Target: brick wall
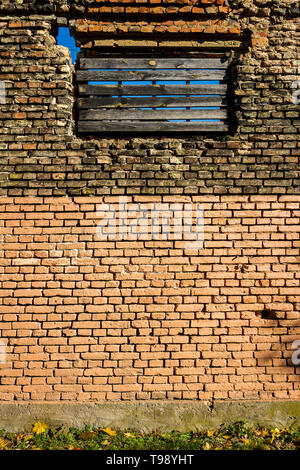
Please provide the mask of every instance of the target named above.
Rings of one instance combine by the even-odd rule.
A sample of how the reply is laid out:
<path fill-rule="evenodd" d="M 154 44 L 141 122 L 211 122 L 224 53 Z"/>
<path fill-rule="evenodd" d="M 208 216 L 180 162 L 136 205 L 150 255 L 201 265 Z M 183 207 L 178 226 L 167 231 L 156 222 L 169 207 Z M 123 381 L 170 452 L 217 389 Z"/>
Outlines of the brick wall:
<path fill-rule="evenodd" d="M 291 362 L 293 340 L 300 339 L 299 308 L 299 203 L 299 105 L 293 101 L 294 84 L 299 78 L 299 2 L 226 1 L 174 2 L 55 2 L 13 2 L 2 0 L 0 6 L 0 80 L 6 84 L 6 103 L 0 105 L 0 209 L 1 213 L 0 280 L 0 337 L 6 348 L 6 361 L 0 364 L 0 397 L 2 401 L 114 400 L 187 399 L 274 400 L 299 398 L 299 368 Z M 85 55 L 95 51 L 133 50 L 138 47 L 164 52 L 175 47 L 229 55 L 231 63 L 231 130 L 227 135 L 159 136 L 77 137 L 75 129 L 74 69 L 67 50 L 56 45 L 55 35 L 58 27 L 68 25 Z M 204 246 L 196 251 L 185 249 L 181 241 L 101 241 L 97 239 L 98 205 L 115 201 L 117 196 L 126 196 L 133 201 L 175 202 L 179 198 L 204 204 Z"/>
<path fill-rule="evenodd" d="M 299 394 L 298 374 L 291 362 L 291 344 L 300 335 L 299 312 L 299 234 L 300 196 L 221 196 L 205 197 L 198 196 L 193 199 L 203 204 L 205 220 L 205 242 L 202 250 L 185 250 L 181 241 L 99 241 L 96 236 L 97 206 L 114 200 L 110 198 L 1 198 L 3 242 L 1 257 L 1 335 L 8 345 L 8 365 L 2 365 L 0 393 L 1 399 L 46 400 L 193 399 L 297 398 Z"/>

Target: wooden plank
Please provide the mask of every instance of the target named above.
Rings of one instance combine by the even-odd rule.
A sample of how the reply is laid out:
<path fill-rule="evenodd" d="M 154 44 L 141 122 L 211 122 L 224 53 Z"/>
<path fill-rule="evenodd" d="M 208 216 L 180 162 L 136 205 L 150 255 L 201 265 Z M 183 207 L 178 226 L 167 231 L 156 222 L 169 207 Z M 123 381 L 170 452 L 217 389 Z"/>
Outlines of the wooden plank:
<path fill-rule="evenodd" d="M 165 80 L 169 81 L 182 80 L 224 80 L 227 72 L 226 70 L 197 70 L 193 71 L 179 70 L 169 70 L 161 71 L 163 70 L 133 71 L 135 70 L 127 71 L 81 71 L 77 71 L 76 77 L 78 82 L 99 81 L 138 81 L 142 80 L 146 81 Z"/>
<path fill-rule="evenodd" d="M 225 95 L 227 90 L 227 85 L 151 85 L 147 85 L 141 86 L 137 85 L 127 86 L 95 85 L 79 85 L 79 94 L 83 96 L 112 95 L 110 96 L 119 95 L 131 95 L 135 96 L 140 95 L 188 95 L 192 94 L 203 95 Z"/>
<path fill-rule="evenodd" d="M 124 122 L 115 122 L 111 121 L 107 122 L 103 121 L 78 121 L 78 131 L 82 133 L 92 132 L 90 133 L 103 132 L 115 132 L 119 133 L 126 132 L 179 132 L 177 131 L 186 132 L 224 132 L 228 130 L 228 126 L 224 123 L 194 122 L 142 122 L 138 121 Z"/>
<path fill-rule="evenodd" d="M 111 57 L 107 58 L 80 58 L 80 69 L 138 69 L 151 68 L 155 69 L 166 68 L 174 68 L 178 69 L 194 68 L 207 69 L 205 68 L 218 69 L 226 69 L 228 66 L 228 59 L 223 57 L 219 58 L 163 58 L 154 58 L 156 57 L 148 58 L 116 58 Z"/>
<path fill-rule="evenodd" d="M 79 98 L 77 102 L 78 109 L 102 108 L 106 108 L 110 107 L 115 108 L 121 108 L 125 107 L 129 108 L 144 107 L 176 107 L 199 106 L 205 107 L 207 106 L 222 107 L 227 106 L 227 102 L 225 98 L 210 96 L 204 96 L 200 97 L 176 97 L 138 98 L 134 97 L 130 98 Z"/>
<path fill-rule="evenodd" d="M 190 109 L 182 110 L 152 110 L 130 109 L 91 109 L 89 110 L 84 110 L 80 112 L 79 120 L 95 121 L 108 120 L 148 120 L 181 119 L 225 119 L 227 116 L 226 110 L 217 110 L 213 109 L 209 110 L 188 110 Z"/>

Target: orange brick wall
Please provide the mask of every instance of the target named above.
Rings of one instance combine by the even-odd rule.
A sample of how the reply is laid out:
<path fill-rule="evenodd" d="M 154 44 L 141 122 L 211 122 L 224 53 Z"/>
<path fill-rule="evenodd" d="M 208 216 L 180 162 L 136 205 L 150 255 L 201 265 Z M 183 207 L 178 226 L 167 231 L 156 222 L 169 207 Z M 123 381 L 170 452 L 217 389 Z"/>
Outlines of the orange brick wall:
<path fill-rule="evenodd" d="M 116 200 L 108 197 L 4 197 L 0 199 L 1 221 L 0 272 L 0 338 L 6 345 L 6 364 L 0 364 L 0 400 L 72 400 L 85 401 L 147 399 L 299 399 L 299 369 L 291 363 L 292 342 L 300 338 L 299 307 L 299 235 L 300 197 L 287 195 L 215 196 L 202 195 L 189 198 L 204 206 L 204 246 L 196 252 L 184 249 L 181 241 L 98 241 L 96 234 L 98 205 Z M 173 202 L 177 197 L 167 196 L 152 199 L 156 201 Z M 132 201 L 140 201 L 139 196 L 131 196 Z"/>
<path fill-rule="evenodd" d="M 292 359 L 294 341 L 300 341 L 299 236 L 300 193 L 299 164 L 300 147 L 299 120 L 300 21 L 298 0 L 250 1 L 228 0 L 75 0 L 20 1 L 0 0 L 0 81 L 5 84 L 5 98 L 0 98 L 0 402 L 29 402 L 151 400 L 270 400 L 299 399 L 299 368 Z M 138 52 L 166 56 L 171 53 L 229 57 L 228 99 L 230 131 L 225 134 L 128 135 L 121 131 L 115 135 L 78 135 L 76 71 L 68 49 L 57 45 L 58 27 L 68 27 L 84 57 L 115 53 L 126 55 Z M 100 240 L 96 233 L 100 215 L 97 209 L 103 203 L 115 204 L 118 196 L 127 196 L 129 201 L 167 202 L 190 201 L 204 205 L 204 245 L 197 250 L 186 249 L 182 240 Z"/>

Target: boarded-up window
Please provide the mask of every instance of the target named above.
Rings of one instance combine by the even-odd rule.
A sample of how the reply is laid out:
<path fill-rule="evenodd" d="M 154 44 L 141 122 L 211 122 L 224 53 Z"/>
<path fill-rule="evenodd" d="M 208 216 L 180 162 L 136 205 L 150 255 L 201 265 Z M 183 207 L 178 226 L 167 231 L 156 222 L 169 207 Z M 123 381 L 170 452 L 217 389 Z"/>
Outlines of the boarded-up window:
<path fill-rule="evenodd" d="M 227 90 L 227 78 L 228 61 L 224 58 L 166 57 L 162 58 L 150 57 L 119 58 L 113 57 L 103 57 L 101 58 L 81 58 L 77 75 L 77 80 L 79 93 L 78 104 L 79 115 L 78 128 L 78 133 L 143 132 L 206 132 L 224 132 L 228 131 L 226 98 Z"/>

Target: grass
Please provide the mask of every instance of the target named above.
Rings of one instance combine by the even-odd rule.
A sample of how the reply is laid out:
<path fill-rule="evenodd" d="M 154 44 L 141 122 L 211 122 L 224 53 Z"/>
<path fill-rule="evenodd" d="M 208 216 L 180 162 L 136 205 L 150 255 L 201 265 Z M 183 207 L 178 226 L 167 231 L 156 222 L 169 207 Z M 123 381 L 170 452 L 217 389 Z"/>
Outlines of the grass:
<path fill-rule="evenodd" d="M 126 431 L 119 431 L 108 428 L 104 429 L 91 429 L 88 425 L 83 430 L 62 426 L 57 429 L 50 429 L 44 424 L 39 422 L 34 425 L 31 433 L 9 433 L 4 430 L 0 430 L 0 449 L 5 450 L 106 450 L 114 451 L 119 450 L 239 450 L 300 450 L 300 428 L 280 428 L 250 427 L 244 419 L 227 427 L 223 426 L 218 429 L 211 429 L 202 431 L 159 433 L 155 432 L 147 433 L 140 433 L 130 430 Z"/>

